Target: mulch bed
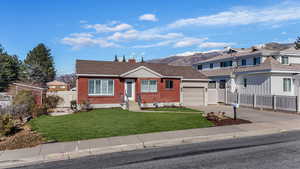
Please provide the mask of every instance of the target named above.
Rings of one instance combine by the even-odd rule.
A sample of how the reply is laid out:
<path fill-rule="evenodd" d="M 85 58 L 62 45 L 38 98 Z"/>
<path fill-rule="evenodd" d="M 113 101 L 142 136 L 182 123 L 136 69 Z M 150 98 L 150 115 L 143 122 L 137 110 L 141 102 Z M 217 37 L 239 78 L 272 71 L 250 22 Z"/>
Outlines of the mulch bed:
<path fill-rule="evenodd" d="M 17 133 L 15 135 L 6 137 L 1 141 L 0 142 L 0 151 L 3 150 L 10 150 L 24 148 L 33 147 L 41 144 L 44 143 L 42 136 L 41 136 L 35 132 L 31 131 L 29 128 L 25 128 L 23 129 Z"/>
<path fill-rule="evenodd" d="M 248 123 L 252 123 L 252 122 L 247 120 L 241 119 L 237 119 L 235 120 L 231 118 L 226 118 L 228 119 L 216 120 L 209 120 L 215 124 L 215 126 L 220 126 L 233 125 L 244 124 Z"/>

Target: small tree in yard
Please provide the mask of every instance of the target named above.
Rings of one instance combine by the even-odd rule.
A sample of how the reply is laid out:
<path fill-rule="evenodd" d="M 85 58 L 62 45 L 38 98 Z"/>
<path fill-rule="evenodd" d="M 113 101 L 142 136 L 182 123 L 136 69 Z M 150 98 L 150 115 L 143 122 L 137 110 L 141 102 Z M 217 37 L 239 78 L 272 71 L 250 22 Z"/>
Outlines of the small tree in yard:
<path fill-rule="evenodd" d="M 18 91 L 18 93 L 13 100 L 13 106 L 18 107 L 20 107 L 20 111 L 19 109 L 18 113 L 21 117 L 30 116 L 31 114 L 31 112 L 35 105 L 35 98 L 32 93 L 31 91 L 21 90 L 23 91 Z"/>

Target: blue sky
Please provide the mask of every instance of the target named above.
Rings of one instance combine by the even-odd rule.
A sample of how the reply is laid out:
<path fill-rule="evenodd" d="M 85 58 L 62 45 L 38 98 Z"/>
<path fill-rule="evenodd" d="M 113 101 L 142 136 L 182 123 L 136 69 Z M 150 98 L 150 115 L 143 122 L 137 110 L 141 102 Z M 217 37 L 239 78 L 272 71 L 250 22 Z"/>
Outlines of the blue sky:
<path fill-rule="evenodd" d="M 242 0 L 238 1 L 234 0 L 221 1 L 217 0 L 163 0 L 153 0 L 149 1 L 139 0 L 79 0 L 75 1 L 63 0 L 28 0 L 24 1 L 12 0 L 3 0 L 0 7 L 1 15 L 0 42 L 10 54 L 15 54 L 24 59 L 28 51 L 40 43 L 44 43 L 52 50 L 57 70 L 59 74 L 74 72 L 74 64 L 76 59 L 108 60 L 113 60 L 115 55 L 140 58 L 141 55 L 146 59 L 160 58 L 180 53 L 196 51 L 205 51 L 223 48 L 227 46 L 238 47 L 247 47 L 272 41 L 279 42 L 293 42 L 300 33 L 300 1 L 282 0 Z"/>

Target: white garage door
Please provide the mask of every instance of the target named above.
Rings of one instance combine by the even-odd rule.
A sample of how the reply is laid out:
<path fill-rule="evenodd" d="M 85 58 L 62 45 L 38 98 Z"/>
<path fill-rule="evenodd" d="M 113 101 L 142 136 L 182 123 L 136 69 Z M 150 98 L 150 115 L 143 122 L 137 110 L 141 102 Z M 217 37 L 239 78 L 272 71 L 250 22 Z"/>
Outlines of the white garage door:
<path fill-rule="evenodd" d="M 186 106 L 199 106 L 204 105 L 204 88 L 196 87 L 184 87 L 183 90 L 183 104 Z"/>

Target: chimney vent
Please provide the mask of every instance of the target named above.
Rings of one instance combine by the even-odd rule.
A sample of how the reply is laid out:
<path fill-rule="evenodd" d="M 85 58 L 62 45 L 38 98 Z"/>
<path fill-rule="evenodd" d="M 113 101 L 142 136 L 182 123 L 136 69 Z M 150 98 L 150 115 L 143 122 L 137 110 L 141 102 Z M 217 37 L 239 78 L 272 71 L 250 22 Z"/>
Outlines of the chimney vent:
<path fill-rule="evenodd" d="M 136 62 L 136 61 L 133 57 L 132 59 L 128 59 L 128 62 L 131 64 L 135 64 Z"/>

